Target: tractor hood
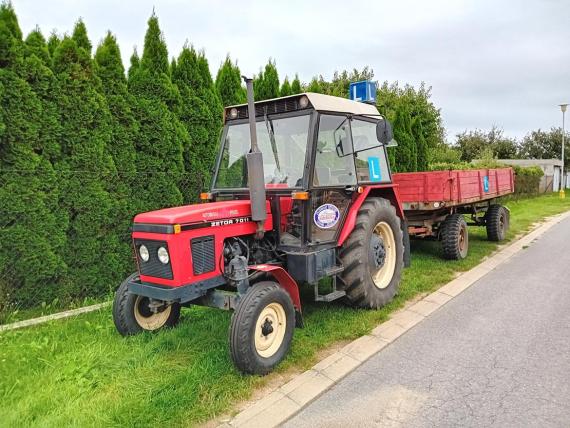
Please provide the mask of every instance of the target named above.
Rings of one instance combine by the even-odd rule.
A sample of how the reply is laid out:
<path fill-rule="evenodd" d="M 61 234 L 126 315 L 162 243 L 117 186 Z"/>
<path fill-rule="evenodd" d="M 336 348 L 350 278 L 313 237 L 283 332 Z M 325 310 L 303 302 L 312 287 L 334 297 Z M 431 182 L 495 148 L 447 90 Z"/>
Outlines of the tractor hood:
<path fill-rule="evenodd" d="M 225 219 L 251 216 L 251 205 L 249 199 L 237 200 L 203 203 L 163 209 L 135 215 L 134 223 L 157 224 L 169 224 L 167 225 L 206 222 L 219 219 Z M 270 213 L 270 207 L 268 201 L 266 207 L 267 212 Z"/>

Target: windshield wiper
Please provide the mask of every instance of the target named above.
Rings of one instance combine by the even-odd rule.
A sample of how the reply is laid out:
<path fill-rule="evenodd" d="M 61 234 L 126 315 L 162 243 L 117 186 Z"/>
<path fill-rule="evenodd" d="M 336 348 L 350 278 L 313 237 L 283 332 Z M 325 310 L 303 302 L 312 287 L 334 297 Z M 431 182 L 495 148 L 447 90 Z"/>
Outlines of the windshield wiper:
<path fill-rule="evenodd" d="M 267 111 L 265 108 L 264 115 L 264 119 L 267 130 L 269 135 L 271 146 L 273 153 L 277 169 L 281 171 L 279 159 L 275 140 L 273 125 L 272 121 L 267 117 Z"/>

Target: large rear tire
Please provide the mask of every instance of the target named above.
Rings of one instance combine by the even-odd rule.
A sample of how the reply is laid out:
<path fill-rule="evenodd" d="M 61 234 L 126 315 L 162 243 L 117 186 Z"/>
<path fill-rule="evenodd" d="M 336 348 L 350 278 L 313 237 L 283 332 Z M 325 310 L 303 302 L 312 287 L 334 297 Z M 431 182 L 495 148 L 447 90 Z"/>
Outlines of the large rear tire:
<path fill-rule="evenodd" d="M 173 327 L 178 323 L 180 315 L 180 305 L 176 303 L 159 307 L 154 311 L 151 308 L 151 301 L 146 297 L 133 294 L 128 292 L 128 282 L 138 279 L 138 274 L 133 274 L 126 279 L 119 287 L 115 294 L 113 306 L 113 318 L 117 331 L 124 336 L 134 335 L 146 331 L 156 331 L 165 327 Z"/>
<path fill-rule="evenodd" d="M 509 215 L 508 211 L 504 206 L 496 204 L 489 207 L 485 215 L 486 227 L 488 240 L 496 242 L 504 240 L 509 226 Z"/>
<path fill-rule="evenodd" d="M 441 238 L 443 254 L 444 258 L 451 260 L 458 260 L 465 259 L 468 254 L 468 231 L 467 224 L 462 214 L 452 214 L 447 216 L 441 224 Z"/>
<path fill-rule="evenodd" d="M 262 281 L 252 286 L 241 300 L 232 316 L 229 334 L 230 349 L 231 357 L 237 369 L 243 373 L 265 375 L 272 371 L 285 357 L 290 349 L 295 323 L 295 313 L 293 304 L 288 293 L 276 283 L 272 281 Z"/>
<path fill-rule="evenodd" d="M 401 277 L 401 273 L 403 266 L 403 236 L 399 218 L 394 207 L 388 200 L 381 198 L 369 198 L 363 204 L 358 213 L 355 227 L 343 245 L 339 255 L 345 270 L 339 275 L 346 294 L 346 302 L 352 306 L 366 308 L 379 309 L 391 301 L 397 292 Z"/>

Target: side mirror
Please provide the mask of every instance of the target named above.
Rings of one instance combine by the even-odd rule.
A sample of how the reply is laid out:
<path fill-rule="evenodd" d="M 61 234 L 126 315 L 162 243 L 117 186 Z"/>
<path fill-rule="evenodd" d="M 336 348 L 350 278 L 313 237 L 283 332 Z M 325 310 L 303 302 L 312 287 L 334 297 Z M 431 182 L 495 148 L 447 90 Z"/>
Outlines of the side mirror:
<path fill-rule="evenodd" d="M 386 119 L 380 119 L 377 124 L 376 131 L 378 141 L 383 144 L 387 144 L 393 140 L 393 133 L 391 125 Z"/>

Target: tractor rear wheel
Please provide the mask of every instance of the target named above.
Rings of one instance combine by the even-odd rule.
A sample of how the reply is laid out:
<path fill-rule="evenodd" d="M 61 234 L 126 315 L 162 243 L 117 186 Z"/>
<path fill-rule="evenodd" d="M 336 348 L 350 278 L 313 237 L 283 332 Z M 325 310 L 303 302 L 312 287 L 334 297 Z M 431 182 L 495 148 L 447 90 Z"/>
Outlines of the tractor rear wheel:
<path fill-rule="evenodd" d="M 498 242 L 504 240 L 509 226 L 509 219 L 508 210 L 502 205 L 495 204 L 490 206 L 485 214 L 486 228 L 488 240 Z"/>
<path fill-rule="evenodd" d="M 441 224 L 441 229 L 440 236 L 442 244 L 443 254 L 444 258 L 451 260 L 457 260 L 466 259 L 468 252 L 468 231 L 467 224 L 462 214 L 452 214 L 447 216 Z"/>
<path fill-rule="evenodd" d="M 138 278 L 138 274 L 134 274 L 129 277 L 121 284 L 116 292 L 113 307 L 113 317 L 116 328 L 121 335 L 125 336 L 138 334 L 143 331 L 156 331 L 164 327 L 173 327 L 178 323 L 180 315 L 180 306 L 178 303 L 159 305 L 154 304 L 149 298 L 143 296 L 132 294 L 128 292 L 128 282 Z"/>
<path fill-rule="evenodd" d="M 403 266 L 403 237 L 400 221 L 395 209 L 388 200 L 381 198 L 369 198 L 363 204 L 358 213 L 355 226 L 348 238 L 343 245 L 339 255 L 344 268 L 340 276 L 346 296 L 345 300 L 349 305 L 357 307 L 377 309 L 382 307 L 391 301 L 397 292 L 401 277 L 401 273 Z"/>
<path fill-rule="evenodd" d="M 285 358 L 290 348 L 295 324 L 295 313 L 293 304 L 288 293 L 276 283 L 272 281 L 261 281 L 250 288 L 238 305 L 232 316 L 229 335 L 231 357 L 238 370 L 243 373 L 264 375 L 268 373 Z"/>

